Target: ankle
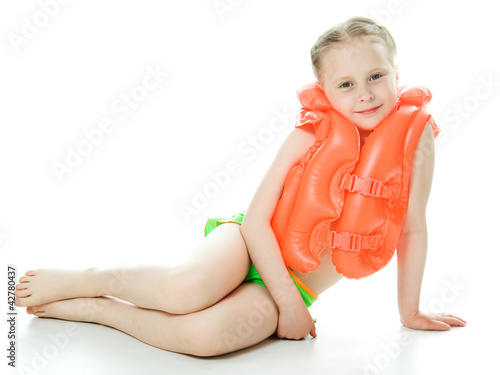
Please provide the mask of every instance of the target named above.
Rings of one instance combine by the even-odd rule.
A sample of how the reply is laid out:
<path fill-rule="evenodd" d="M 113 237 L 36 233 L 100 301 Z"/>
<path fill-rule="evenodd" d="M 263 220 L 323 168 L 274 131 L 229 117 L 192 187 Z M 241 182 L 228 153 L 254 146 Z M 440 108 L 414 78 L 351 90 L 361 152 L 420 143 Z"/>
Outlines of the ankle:
<path fill-rule="evenodd" d="M 79 315 L 78 317 L 78 321 L 97 323 L 102 324 L 102 317 L 106 314 L 108 309 L 112 302 L 109 298 L 103 297 L 90 298 L 81 298 L 77 299 L 78 305 L 76 311 Z"/>
<path fill-rule="evenodd" d="M 100 293 L 104 291 L 99 289 L 99 282 L 101 278 L 102 271 L 95 267 L 92 267 L 85 269 L 81 272 L 80 277 L 80 284 L 84 292 L 82 296 L 89 297 L 99 297 L 103 295 Z"/>

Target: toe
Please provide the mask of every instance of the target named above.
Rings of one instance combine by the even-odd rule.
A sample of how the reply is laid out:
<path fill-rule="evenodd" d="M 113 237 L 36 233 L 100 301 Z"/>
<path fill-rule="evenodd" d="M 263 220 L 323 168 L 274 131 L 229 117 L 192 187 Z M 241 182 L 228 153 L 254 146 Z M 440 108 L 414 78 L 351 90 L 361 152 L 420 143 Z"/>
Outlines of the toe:
<path fill-rule="evenodd" d="M 30 270 L 31 271 L 27 271 L 25 274 L 25 275 L 30 276 L 34 276 L 36 275 L 36 271 Z"/>
<path fill-rule="evenodd" d="M 39 317 L 43 317 L 47 315 L 47 307 L 44 305 L 40 305 L 42 306 L 35 306 L 31 308 L 31 314 Z"/>
<path fill-rule="evenodd" d="M 27 289 L 19 289 L 15 291 L 15 296 L 19 298 L 23 298 L 27 297 L 31 295 L 30 291 Z"/>
<path fill-rule="evenodd" d="M 25 283 L 29 282 L 32 278 L 32 276 L 22 276 L 19 280 L 20 283 Z"/>
<path fill-rule="evenodd" d="M 29 295 L 18 297 L 16 297 L 15 301 L 15 305 L 19 307 L 29 307 L 34 306 L 38 304 L 40 304 L 39 298 L 34 297 L 28 294 Z"/>
<path fill-rule="evenodd" d="M 35 305 L 35 303 L 31 303 L 32 298 L 28 296 L 26 297 L 17 297 L 16 295 L 15 304 L 18 307 L 29 307 Z"/>

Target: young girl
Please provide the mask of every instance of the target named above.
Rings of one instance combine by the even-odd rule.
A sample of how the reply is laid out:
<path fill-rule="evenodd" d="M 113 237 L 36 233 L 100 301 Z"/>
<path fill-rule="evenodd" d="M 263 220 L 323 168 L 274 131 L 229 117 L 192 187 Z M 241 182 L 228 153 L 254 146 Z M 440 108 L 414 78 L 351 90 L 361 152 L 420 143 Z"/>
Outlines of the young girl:
<path fill-rule="evenodd" d="M 430 115 L 422 118 L 423 106 L 430 97 L 424 89 L 405 91 L 398 87 L 398 75 L 394 60 L 397 49 L 389 32 L 369 19 L 355 17 L 323 33 L 311 50 L 311 58 L 317 82 L 298 93 L 303 107 L 296 127 L 288 136 L 262 181 L 247 210 L 227 219 L 210 219 L 206 226 L 206 237 L 185 263 L 177 267 L 138 267 L 107 269 L 28 271 L 19 281 L 16 292 L 16 304 L 35 316 L 96 323 L 116 328 L 158 348 L 200 356 L 216 356 L 251 346 L 276 333 L 279 338 L 300 339 L 310 335 L 316 338 L 315 325 L 308 308 L 318 296 L 343 277 L 358 278 L 365 277 L 385 266 L 398 246 L 398 299 L 401 323 L 410 328 L 425 330 L 449 330 L 451 326 L 465 326 L 465 320 L 446 314 L 426 314 L 419 311 L 419 299 L 427 249 L 426 207 L 431 185 L 434 160 L 433 137 L 438 131 Z M 394 178 L 377 180 L 370 174 L 377 169 L 383 175 L 395 170 Z M 366 177 L 361 175 L 363 168 L 371 171 Z"/>

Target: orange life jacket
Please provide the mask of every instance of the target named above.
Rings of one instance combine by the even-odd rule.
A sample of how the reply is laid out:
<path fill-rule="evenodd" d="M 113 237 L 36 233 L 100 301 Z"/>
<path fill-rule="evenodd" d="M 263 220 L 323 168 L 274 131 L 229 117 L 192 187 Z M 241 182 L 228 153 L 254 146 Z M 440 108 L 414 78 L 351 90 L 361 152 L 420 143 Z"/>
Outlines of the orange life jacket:
<path fill-rule="evenodd" d="M 302 105 L 296 126 L 314 125 L 316 136 L 315 141 L 298 165 L 291 169 L 285 181 L 283 191 L 273 217 L 272 226 L 280 245 L 285 265 L 302 273 L 314 271 L 320 266 L 319 256 L 325 248 L 332 248 L 332 261 L 338 272 L 349 278 L 358 279 L 368 276 L 385 267 L 393 256 L 398 242 L 408 203 L 408 189 L 414 152 L 426 124 L 430 121 L 436 138 L 439 130 L 431 116 L 424 107 L 431 99 L 431 93 L 425 88 L 413 86 L 399 88 L 396 109 L 371 132 L 361 150 L 357 127 L 334 110 L 321 88 L 315 84 L 309 84 L 298 91 L 298 99 Z"/>

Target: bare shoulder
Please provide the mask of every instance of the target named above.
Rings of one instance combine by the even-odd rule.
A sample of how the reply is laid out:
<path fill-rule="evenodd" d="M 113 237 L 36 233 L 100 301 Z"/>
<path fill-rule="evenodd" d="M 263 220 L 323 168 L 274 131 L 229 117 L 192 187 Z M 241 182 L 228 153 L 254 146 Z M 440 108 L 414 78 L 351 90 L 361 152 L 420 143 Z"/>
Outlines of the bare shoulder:
<path fill-rule="evenodd" d="M 314 142 L 315 138 L 315 130 L 311 127 L 306 126 L 299 128 L 294 128 L 290 133 L 281 146 L 276 156 L 275 161 L 279 161 L 281 159 L 285 159 L 292 163 L 297 162 L 304 156 L 304 154 L 308 149 Z"/>
<path fill-rule="evenodd" d="M 433 132 L 432 125 L 428 122 L 425 127 L 421 136 L 419 142 L 417 146 L 416 153 L 418 153 L 420 158 L 425 159 L 425 157 L 430 157 L 434 158 L 434 137 Z"/>
<path fill-rule="evenodd" d="M 261 222 L 265 220 L 271 221 L 277 203 L 281 195 L 284 182 L 291 168 L 299 163 L 309 148 L 313 145 L 315 138 L 315 133 L 312 127 L 303 127 L 299 128 L 294 128 L 287 137 L 281 146 L 274 159 L 263 178 L 247 209 L 242 228 L 242 230 L 251 223 Z"/>
<path fill-rule="evenodd" d="M 425 187 L 430 191 L 430 185 L 432 182 L 432 177 L 434 166 L 435 152 L 435 148 L 433 132 L 431 123 L 427 123 L 423 131 L 414 153 L 412 167 L 412 172 L 410 182 L 410 187 L 415 184 Z"/>
<path fill-rule="evenodd" d="M 434 169 L 435 152 L 433 131 L 430 123 L 427 123 L 421 136 L 414 153 L 411 174 L 409 184 L 409 198 L 407 211 L 403 227 L 403 231 L 416 230 L 422 229 L 421 227 L 425 225 L 425 213 L 427 204 L 431 189 Z"/>

